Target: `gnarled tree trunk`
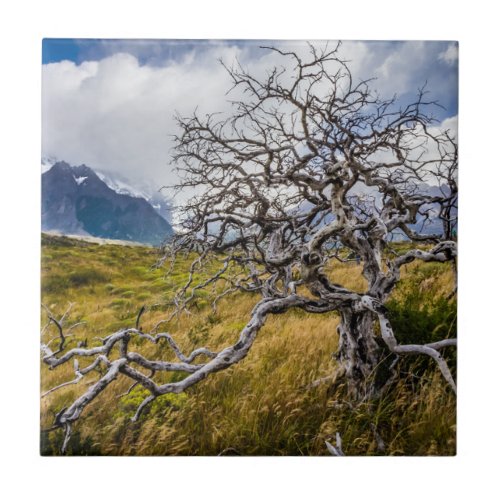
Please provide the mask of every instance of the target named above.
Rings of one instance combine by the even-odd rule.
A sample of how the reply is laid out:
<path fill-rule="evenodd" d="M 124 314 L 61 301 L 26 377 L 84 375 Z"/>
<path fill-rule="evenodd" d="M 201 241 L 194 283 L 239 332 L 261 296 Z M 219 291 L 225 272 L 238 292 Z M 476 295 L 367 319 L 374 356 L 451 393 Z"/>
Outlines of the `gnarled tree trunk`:
<path fill-rule="evenodd" d="M 339 345 L 336 357 L 340 369 L 345 375 L 350 394 L 357 399 L 371 395 L 374 391 L 374 377 L 376 369 L 381 359 L 381 349 L 375 339 L 375 328 L 376 316 L 370 311 L 355 312 L 348 308 L 340 310 L 341 320 L 338 327 Z"/>

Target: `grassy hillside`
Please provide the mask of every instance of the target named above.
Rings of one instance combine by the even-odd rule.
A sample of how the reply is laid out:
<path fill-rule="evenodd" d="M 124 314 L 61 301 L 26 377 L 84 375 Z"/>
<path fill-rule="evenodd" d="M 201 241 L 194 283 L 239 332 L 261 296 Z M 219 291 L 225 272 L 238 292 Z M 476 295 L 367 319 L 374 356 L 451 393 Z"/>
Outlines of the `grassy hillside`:
<path fill-rule="evenodd" d="M 337 349 L 336 314 L 315 315 L 293 310 L 285 315 L 270 317 L 249 354 L 241 363 L 214 375 L 180 395 L 168 395 L 158 398 L 136 423 L 129 422 L 145 393 L 138 387 L 125 396 L 131 382 L 120 377 L 88 407 L 75 427 L 69 446 L 69 454 L 142 455 L 208 455 L 229 454 L 254 455 L 328 455 L 324 440 L 334 441 L 337 430 L 342 435 L 344 451 L 349 455 L 380 454 L 374 434 L 374 427 L 385 443 L 385 455 L 449 455 L 455 453 L 455 397 L 430 362 L 415 358 L 401 363 L 401 379 L 390 394 L 381 400 L 354 405 L 344 399 L 342 386 L 333 391 L 325 383 L 311 390 L 303 387 L 333 371 L 335 362 L 330 355 Z M 68 323 L 86 322 L 74 329 L 69 347 L 86 338 L 89 347 L 119 328 L 132 326 L 142 305 L 149 307 L 141 322 L 146 331 L 166 316 L 168 297 L 186 280 L 188 261 L 178 263 L 171 276 L 165 280 L 165 270 L 152 268 L 159 257 L 153 248 L 98 244 L 45 235 L 42 239 L 42 303 L 60 315 L 73 303 Z M 415 263 L 403 270 L 403 279 L 389 307 L 397 336 L 406 342 L 455 336 L 456 303 L 445 298 L 452 288 L 452 274 L 448 265 Z M 215 314 L 201 295 L 192 314 L 174 320 L 167 328 L 185 352 L 201 345 L 216 350 L 235 342 L 258 296 L 238 294 L 222 300 Z M 57 412 L 80 395 L 89 382 L 95 381 L 96 375 L 89 375 L 77 385 L 71 385 L 42 398 L 41 429 L 50 427 Z M 361 290 L 363 284 L 359 265 L 336 264 L 329 272 L 335 281 Z M 42 392 L 73 378 L 72 364 L 51 371 L 42 365 Z M 41 454 L 57 454 L 62 440 L 62 432 L 42 433 Z M 136 345 L 143 353 L 172 359 L 172 354 L 165 346 Z M 157 379 L 163 382 L 176 380 L 179 375 L 166 373 Z M 42 326 L 47 320 L 42 310 Z M 56 336 L 52 330 L 46 337 Z"/>

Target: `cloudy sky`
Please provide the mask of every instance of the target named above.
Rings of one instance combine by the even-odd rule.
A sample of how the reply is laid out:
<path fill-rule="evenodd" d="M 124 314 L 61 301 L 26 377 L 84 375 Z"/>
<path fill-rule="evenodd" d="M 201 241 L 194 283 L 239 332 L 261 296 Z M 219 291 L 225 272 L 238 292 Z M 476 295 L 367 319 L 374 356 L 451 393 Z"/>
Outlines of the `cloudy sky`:
<path fill-rule="evenodd" d="M 177 130 L 173 117 L 176 112 L 187 116 L 197 107 L 200 112 L 228 111 L 230 106 L 226 92 L 231 86 L 229 77 L 218 60 L 231 64 L 237 59 L 244 67 L 258 76 L 278 63 L 277 54 L 260 46 L 269 45 L 301 51 L 305 50 L 304 42 L 247 41 L 101 40 L 45 39 L 43 43 L 42 70 L 42 156 L 60 159 L 76 165 L 84 163 L 98 169 L 119 173 L 134 182 L 139 179 L 159 185 L 171 184 L 175 179 L 169 164 L 172 144 L 171 137 Z M 355 78 L 376 77 L 373 85 L 385 98 L 397 94 L 403 102 L 414 98 L 417 89 L 425 84 L 431 99 L 439 101 L 443 108 L 436 108 L 433 115 L 446 126 L 456 126 L 457 105 L 458 45 L 453 42 L 375 42 L 349 41 L 342 44 L 341 55 L 351 62 L 350 66 Z"/>

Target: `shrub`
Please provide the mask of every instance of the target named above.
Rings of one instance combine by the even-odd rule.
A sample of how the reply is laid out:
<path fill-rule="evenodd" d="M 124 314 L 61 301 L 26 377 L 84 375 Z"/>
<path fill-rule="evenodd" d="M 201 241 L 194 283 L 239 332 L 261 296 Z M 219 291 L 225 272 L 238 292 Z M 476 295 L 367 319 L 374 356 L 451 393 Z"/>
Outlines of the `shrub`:
<path fill-rule="evenodd" d="M 43 276 L 42 278 L 41 287 L 42 293 L 55 293 L 62 292 L 67 289 L 70 285 L 69 281 L 67 276 L 63 275 L 51 274 L 53 275 Z"/>
<path fill-rule="evenodd" d="M 120 308 L 124 306 L 128 303 L 125 299 L 115 299 L 110 303 L 110 307 L 115 308 Z"/>
<path fill-rule="evenodd" d="M 456 302 L 447 300 L 443 297 L 438 297 L 433 304 L 425 302 L 418 290 L 398 300 L 392 300 L 387 303 L 390 314 L 391 321 L 398 341 L 405 344 L 414 343 L 420 344 L 434 342 L 442 339 L 456 336 L 456 317 L 457 313 Z"/>
<path fill-rule="evenodd" d="M 448 300 L 442 296 L 435 297 L 433 302 L 427 293 L 418 288 L 414 288 L 400 299 L 393 299 L 386 304 L 390 312 L 390 317 L 396 338 L 403 344 L 422 344 L 435 342 L 447 338 L 457 338 L 457 309 L 456 300 Z M 422 376 L 425 371 L 435 363 L 428 357 L 424 356 L 404 358 L 403 363 L 409 369 L 410 362 L 416 376 Z M 453 373 L 456 369 L 456 349 L 452 347 L 442 351 Z"/>
<path fill-rule="evenodd" d="M 68 277 L 69 281 L 72 286 L 85 286 L 87 285 L 105 282 L 108 280 L 107 276 L 102 272 L 94 268 L 84 268 L 70 273 Z"/>

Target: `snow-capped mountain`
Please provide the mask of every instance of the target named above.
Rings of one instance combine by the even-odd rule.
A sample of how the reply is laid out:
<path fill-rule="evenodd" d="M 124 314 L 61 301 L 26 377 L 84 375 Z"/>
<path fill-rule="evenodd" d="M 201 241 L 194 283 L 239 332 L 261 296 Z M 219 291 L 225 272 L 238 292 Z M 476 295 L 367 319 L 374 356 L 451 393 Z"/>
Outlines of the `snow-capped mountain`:
<path fill-rule="evenodd" d="M 65 234 L 88 235 L 111 239 L 134 241 L 156 245 L 162 242 L 173 234 L 172 227 L 152 206 L 145 198 L 117 192 L 107 185 L 95 171 L 84 164 L 75 168 L 64 162 L 57 162 L 42 174 L 42 230 L 55 230 Z"/>
<path fill-rule="evenodd" d="M 102 181 L 106 183 L 109 187 L 118 193 L 128 195 L 133 197 L 145 199 L 157 212 L 161 216 L 171 224 L 172 222 L 172 206 L 169 200 L 163 193 L 158 186 L 152 183 L 144 181 L 138 183 L 132 182 L 125 177 L 117 173 L 105 171 L 96 170 L 96 173 Z"/>
<path fill-rule="evenodd" d="M 46 172 L 58 161 L 57 158 L 53 157 L 42 157 L 41 162 L 41 168 L 42 174 Z"/>
<path fill-rule="evenodd" d="M 154 208 L 156 212 L 170 224 L 172 224 L 172 205 L 168 197 L 164 195 L 164 190 L 160 190 L 160 186 L 151 182 L 143 181 L 131 181 L 121 174 L 101 169 L 92 168 L 96 175 L 111 189 L 117 193 L 130 196 L 136 198 L 143 198 Z M 54 157 L 42 157 L 41 166 L 42 174 L 48 171 L 55 164 L 60 161 Z"/>
<path fill-rule="evenodd" d="M 131 183 L 124 178 L 117 174 L 95 170 L 96 175 L 112 189 L 116 192 L 120 194 L 125 194 L 134 197 L 139 198 L 143 198 L 147 200 L 149 197 L 149 193 L 142 189 L 131 185 Z"/>

